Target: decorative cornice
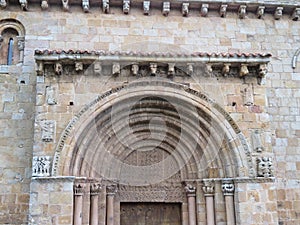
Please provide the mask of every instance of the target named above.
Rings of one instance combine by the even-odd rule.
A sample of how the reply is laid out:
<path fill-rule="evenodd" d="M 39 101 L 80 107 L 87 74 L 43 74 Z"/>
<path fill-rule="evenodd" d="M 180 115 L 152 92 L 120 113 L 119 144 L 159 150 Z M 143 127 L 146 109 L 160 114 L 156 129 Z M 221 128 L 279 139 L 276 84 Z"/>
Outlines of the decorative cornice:
<path fill-rule="evenodd" d="M 300 2 L 296 0 L 284 0 L 280 1 L 274 0 L 236 0 L 232 1 L 226 0 L 169 0 L 154 0 L 150 1 L 138 0 L 125 0 L 121 1 L 117 0 L 101 0 L 100 2 L 96 0 L 81 0 L 82 7 L 84 12 L 89 12 L 90 6 L 101 8 L 104 13 L 110 13 L 110 8 L 114 7 L 123 8 L 124 14 L 129 14 L 130 8 L 140 8 L 144 13 L 144 15 L 149 15 L 150 7 L 151 2 L 151 8 L 161 9 L 163 15 L 167 16 L 172 11 L 182 11 L 182 16 L 187 16 L 189 10 L 197 10 L 201 16 L 206 16 L 209 8 L 210 11 L 219 11 L 221 17 L 226 17 L 226 12 L 230 11 L 238 14 L 241 19 L 245 18 L 246 14 L 246 7 L 247 9 L 247 13 L 260 14 L 257 18 L 261 18 L 261 14 L 264 11 L 274 15 L 275 19 L 281 19 L 282 13 L 290 15 L 293 20 L 299 20 L 299 10 L 296 9 L 300 7 Z M 61 5 L 62 11 L 69 11 L 71 7 L 78 7 L 78 2 L 66 0 L 55 0 L 51 2 L 47 0 L 41 0 L 40 7 L 44 10 L 48 8 L 50 4 Z M 21 4 L 21 10 L 27 10 L 28 4 L 27 0 L 19 0 L 19 4 Z M 3 10 L 7 5 L 7 0 L 0 0 L 0 6 Z M 35 1 L 30 3 L 29 6 L 38 3 Z M 18 2 L 10 2 L 10 4 L 15 4 Z M 265 7 L 263 11 L 262 11 L 261 7 Z"/>

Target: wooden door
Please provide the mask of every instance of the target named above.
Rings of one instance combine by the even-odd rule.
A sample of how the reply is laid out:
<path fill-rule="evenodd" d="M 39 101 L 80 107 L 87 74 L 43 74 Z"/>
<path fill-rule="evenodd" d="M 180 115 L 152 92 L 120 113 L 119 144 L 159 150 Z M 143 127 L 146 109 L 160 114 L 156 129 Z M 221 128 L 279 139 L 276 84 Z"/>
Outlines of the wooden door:
<path fill-rule="evenodd" d="M 120 225 L 181 225 L 181 203 L 121 203 Z"/>

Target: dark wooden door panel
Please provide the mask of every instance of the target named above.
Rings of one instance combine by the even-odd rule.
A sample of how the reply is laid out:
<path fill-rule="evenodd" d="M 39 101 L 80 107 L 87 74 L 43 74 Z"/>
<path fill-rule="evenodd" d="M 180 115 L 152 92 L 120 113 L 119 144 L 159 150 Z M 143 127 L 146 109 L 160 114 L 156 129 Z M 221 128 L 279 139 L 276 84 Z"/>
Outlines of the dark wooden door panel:
<path fill-rule="evenodd" d="M 121 203 L 121 225 L 181 225 L 181 203 Z"/>

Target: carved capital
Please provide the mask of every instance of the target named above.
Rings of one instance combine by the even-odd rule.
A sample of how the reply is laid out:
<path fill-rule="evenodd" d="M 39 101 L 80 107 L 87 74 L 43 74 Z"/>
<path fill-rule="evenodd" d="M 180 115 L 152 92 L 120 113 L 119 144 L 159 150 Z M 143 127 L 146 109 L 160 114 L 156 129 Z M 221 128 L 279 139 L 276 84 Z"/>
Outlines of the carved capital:
<path fill-rule="evenodd" d="M 223 18 L 225 18 L 227 14 L 227 9 L 228 5 L 224 4 L 222 6 L 221 4 L 220 11 L 220 16 Z"/>
<path fill-rule="evenodd" d="M 182 3 L 182 15 L 187 17 L 189 13 L 189 3 Z"/>
<path fill-rule="evenodd" d="M 76 183 L 78 184 L 74 184 L 74 195 L 77 196 L 81 196 L 85 193 L 84 192 L 85 185 L 80 183 Z"/>
<path fill-rule="evenodd" d="M 106 192 L 108 196 L 113 196 L 117 193 L 118 187 L 117 189 L 117 185 L 109 185 L 107 186 L 106 187 Z"/>
<path fill-rule="evenodd" d="M 102 188 L 101 184 L 99 183 L 91 183 L 90 186 L 90 194 L 93 195 L 98 195 L 100 192 Z"/>
<path fill-rule="evenodd" d="M 196 194 L 196 187 L 192 184 L 188 183 L 184 186 L 186 187 L 184 188 L 186 193 L 188 197 L 191 196 L 195 196 Z"/>
<path fill-rule="evenodd" d="M 123 12 L 124 14 L 128 14 L 130 10 L 130 0 L 123 0 Z"/>
<path fill-rule="evenodd" d="M 261 19 L 262 18 L 263 18 L 265 10 L 265 6 L 259 6 L 257 9 L 257 14 L 256 12 L 257 18 Z"/>
<path fill-rule="evenodd" d="M 170 2 L 163 2 L 163 7 L 162 12 L 164 16 L 168 16 L 168 15 L 170 12 Z"/>
<path fill-rule="evenodd" d="M 274 171 L 272 160 L 270 157 L 258 157 L 257 160 L 257 175 L 258 177 L 262 177 L 266 178 L 273 177 L 273 169 Z"/>
<path fill-rule="evenodd" d="M 209 8 L 209 4 L 202 4 L 201 9 L 201 15 L 202 17 L 206 17 L 208 14 Z"/>
<path fill-rule="evenodd" d="M 223 180 L 222 183 L 222 191 L 224 195 L 233 195 L 234 193 L 234 185 L 232 180 Z"/>
<path fill-rule="evenodd" d="M 50 172 L 51 158 L 50 156 L 34 156 L 33 158 L 32 173 L 32 177 L 46 177 L 50 176 Z"/>
<path fill-rule="evenodd" d="M 144 15 L 149 15 L 150 13 L 150 3 L 151 5 L 150 1 L 143 1 L 143 9 Z"/>
<path fill-rule="evenodd" d="M 203 185 L 202 189 L 204 193 L 205 196 L 210 196 L 214 195 L 215 191 L 215 184 L 213 180 L 203 180 L 204 185 Z"/>
<path fill-rule="evenodd" d="M 274 18 L 277 20 L 281 19 L 283 15 L 283 7 L 277 7 L 274 14 Z"/>

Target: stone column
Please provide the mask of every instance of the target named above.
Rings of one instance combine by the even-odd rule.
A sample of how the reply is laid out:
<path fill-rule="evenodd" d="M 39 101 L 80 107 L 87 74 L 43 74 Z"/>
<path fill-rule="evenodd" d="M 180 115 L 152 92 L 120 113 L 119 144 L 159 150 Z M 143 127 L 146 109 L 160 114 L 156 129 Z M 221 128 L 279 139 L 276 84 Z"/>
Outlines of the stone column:
<path fill-rule="evenodd" d="M 227 225 L 235 225 L 235 214 L 234 195 L 234 185 L 232 180 L 223 180 L 222 183 L 222 189 L 225 200 L 226 215 L 227 221 Z"/>
<path fill-rule="evenodd" d="M 206 209 L 207 225 L 215 225 L 215 215 L 214 198 L 214 191 L 215 193 L 214 185 L 214 181 L 212 180 L 203 180 L 204 184 L 203 188 L 202 188 L 204 193 L 206 204 Z"/>
<path fill-rule="evenodd" d="M 98 225 L 98 197 L 101 189 L 101 185 L 98 183 L 92 183 L 90 186 L 90 225 Z"/>
<path fill-rule="evenodd" d="M 185 190 L 187 194 L 188 204 L 188 213 L 189 225 L 196 225 L 196 187 L 190 184 L 188 184 L 185 186 Z"/>
<path fill-rule="evenodd" d="M 74 187 L 74 214 L 73 218 L 74 222 L 74 225 L 81 225 L 82 223 L 82 211 L 83 203 L 84 185 L 82 184 L 75 184 Z"/>
<path fill-rule="evenodd" d="M 106 187 L 107 197 L 107 214 L 106 212 L 107 218 L 107 225 L 114 225 L 114 198 L 115 194 L 117 191 L 117 186 L 115 185 L 110 185 Z"/>

